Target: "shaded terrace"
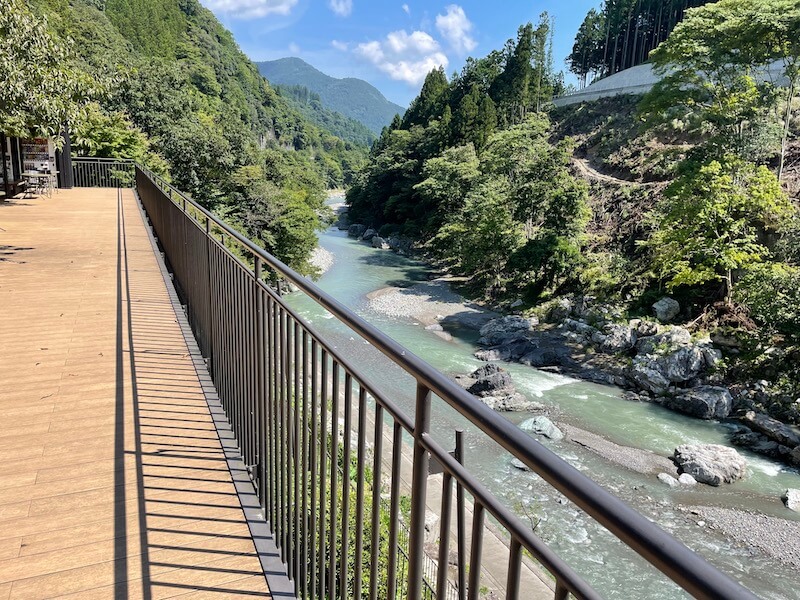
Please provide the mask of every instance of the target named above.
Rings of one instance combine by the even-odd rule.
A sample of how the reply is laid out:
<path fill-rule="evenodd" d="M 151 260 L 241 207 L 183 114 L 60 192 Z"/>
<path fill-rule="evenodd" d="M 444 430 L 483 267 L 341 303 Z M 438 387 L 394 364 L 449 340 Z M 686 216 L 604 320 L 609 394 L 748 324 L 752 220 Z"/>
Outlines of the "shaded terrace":
<path fill-rule="evenodd" d="M 246 493 L 249 479 L 241 464 L 227 462 L 233 455 L 224 430 L 218 435 L 215 421 L 223 422 L 207 373 L 165 276 L 132 190 L 75 189 L 40 198 L 0 202 L 0 598 L 197 598 L 270 597 L 264 571 L 238 491 Z"/>

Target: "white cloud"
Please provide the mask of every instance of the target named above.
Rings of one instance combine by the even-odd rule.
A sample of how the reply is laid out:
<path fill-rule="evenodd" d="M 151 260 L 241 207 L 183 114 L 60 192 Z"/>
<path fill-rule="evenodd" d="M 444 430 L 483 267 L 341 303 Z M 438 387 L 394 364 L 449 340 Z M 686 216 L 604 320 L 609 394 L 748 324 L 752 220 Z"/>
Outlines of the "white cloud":
<path fill-rule="evenodd" d="M 353 4 L 353 0 L 329 0 L 329 6 L 333 12 L 340 16 L 348 16 L 352 12 Z"/>
<path fill-rule="evenodd" d="M 419 85 L 430 71 L 440 66 L 447 67 L 448 63 L 448 58 L 441 50 L 437 41 L 427 33 L 420 31 L 414 31 L 409 35 L 404 29 L 390 33 L 383 41 L 371 41 L 360 44 L 355 48 L 355 53 L 362 57 L 395 80 L 404 81 L 412 85 Z"/>
<path fill-rule="evenodd" d="M 406 14 L 410 15 L 410 8 L 408 4 L 404 4 L 402 5 L 402 9 Z"/>
<path fill-rule="evenodd" d="M 343 42 L 338 40 L 332 40 L 331 44 L 334 49 L 341 51 L 345 51 L 349 50 L 349 45 L 347 42 Z"/>
<path fill-rule="evenodd" d="M 208 8 L 214 12 L 224 14 L 236 18 L 248 19 L 253 18 L 261 18 L 271 14 L 287 16 L 298 2 L 300 0 L 203 0 L 203 4 Z"/>
<path fill-rule="evenodd" d="M 477 46 L 477 42 L 472 38 L 470 34 L 473 28 L 473 24 L 467 17 L 462 7 L 454 4 L 446 7 L 446 13 L 437 15 L 436 20 L 436 27 L 441 34 L 448 42 L 452 48 L 460 54 L 464 54 L 471 51 Z"/>
<path fill-rule="evenodd" d="M 288 47 L 289 52 L 294 55 L 300 54 L 301 50 L 301 49 L 299 45 L 293 42 L 291 42 Z"/>

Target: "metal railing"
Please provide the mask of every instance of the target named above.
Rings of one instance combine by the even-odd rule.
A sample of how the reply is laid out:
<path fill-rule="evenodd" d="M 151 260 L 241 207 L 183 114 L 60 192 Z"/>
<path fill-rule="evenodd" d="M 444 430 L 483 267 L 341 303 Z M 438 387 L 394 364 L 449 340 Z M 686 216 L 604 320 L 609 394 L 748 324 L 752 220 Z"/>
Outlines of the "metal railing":
<path fill-rule="evenodd" d="M 432 438 L 430 431 L 431 398 L 436 395 L 685 590 L 699 598 L 751 598 L 755 596 L 429 365 L 157 176 L 136 167 L 136 189 L 164 253 L 192 327 L 259 494 L 263 508 L 299 598 L 424 598 L 433 589 L 439 598 L 447 598 L 454 586 L 459 598 L 480 598 L 484 534 L 490 524 L 507 532 L 505 597 L 521 598 L 520 584 L 525 552 L 553 577 L 555 599 L 601 597 L 512 511 L 488 491 L 469 470 Z M 401 367 L 416 381 L 415 413 L 411 416 L 374 387 L 353 362 L 335 348 L 282 299 L 280 280 L 291 283 Z M 442 466 L 442 483 L 436 573 L 426 580 L 425 517 L 430 459 Z M 458 518 L 463 530 L 464 496 L 470 497 L 471 536 L 457 535 L 452 521 L 454 486 Z M 450 545 L 457 543 L 456 586 L 449 583 Z M 399 526 L 401 501 L 409 504 L 407 542 Z"/>
<path fill-rule="evenodd" d="M 87 157 L 72 157 L 73 183 L 74 187 L 90 187 L 129 188 L 134 186 L 135 176 L 135 161 L 127 159 L 122 159 Z"/>

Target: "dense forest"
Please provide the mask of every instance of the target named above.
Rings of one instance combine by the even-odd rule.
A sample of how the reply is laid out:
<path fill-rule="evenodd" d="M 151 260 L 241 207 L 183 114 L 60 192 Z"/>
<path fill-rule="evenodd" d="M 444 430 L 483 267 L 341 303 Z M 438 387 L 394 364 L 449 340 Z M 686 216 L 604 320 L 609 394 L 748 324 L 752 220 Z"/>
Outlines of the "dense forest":
<path fill-rule="evenodd" d="M 591 9 L 578 30 L 572 52 L 567 60 L 571 71 L 579 77 L 581 88 L 594 80 L 643 63 L 647 60 L 649 53 L 668 37 L 670 33 L 683 18 L 687 9 L 705 4 L 711 0 L 605 0 L 600 10 Z"/>
<path fill-rule="evenodd" d="M 312 271 L 307 259 L 316 242 L 315 231 L 321 224 L 325 188 L 346 186 L 365 159 L 367 146 L 340 139 L 309 122 L 262 78 L 255 65 L 242 54 L 229 32 L 196 0 L 13 0 L 10 11 L 23 18 L 26 11 L 37 21 L 36 35 L 49 35 L 64 54 L 60 63 L 71 72 L 70 81 L 89 80 L 94 88 L 86 97 L 92 100 L 72 120 L 73 150 L 82 154 L 136 158 L 167 174 L 176 186 L 226 216 L 270 250 L 302 272 Z"/>
<path fill-rule="evenodd" d="M 548 20 L 521 28 L 517 39 L 483 59 L 470 59 L 462 73 L 449 82 L 442 71 L 433 71 L 403 119 L 396 119 L 373 146 L 369 162 L 347 194 L 354 221 L 415 238 L 425 253 L 451 273 L 465 277 L 473 294 L 496 304 L 517 302 L 534 308 L 559 297 L 585 294 L 623 307 L 623 314 L 640 314 L 667 291 L 679 299 L 695 331 L 723 330 L 741 338 L 741 359 L 731 365 L 742 376 L 770 373 L 787 402 L 793 402 L 800 389 L 797 355 L 800 338 L 800 264 L 798 258 L 800 222 L 796 198 L 800 152 L 797 105 L 800 76 L 800 6 L 795 0 L 725 0 L 692 9 L 650 56 L 661 81 L 645 98 L 620 97 L 553 110 L 547 102 L 560 83 L 547 60 Z M 765 76 L 765 66 L 777 60 L 784 64 L 784 80 L 779 83 Z M 765 356 L 764 349 L 776 343 L 779 349 Z"/>
<path fill-rule="evenodd" d="M 326 108 L 319 94 L 316 93 L 301 85 L 274 85 L 275 90 L 281 96 L 304 117 L 324 130 L 348 142 L 368 148 L 375 140 L 377 136 L 363 124 L 338 112 Z"/>

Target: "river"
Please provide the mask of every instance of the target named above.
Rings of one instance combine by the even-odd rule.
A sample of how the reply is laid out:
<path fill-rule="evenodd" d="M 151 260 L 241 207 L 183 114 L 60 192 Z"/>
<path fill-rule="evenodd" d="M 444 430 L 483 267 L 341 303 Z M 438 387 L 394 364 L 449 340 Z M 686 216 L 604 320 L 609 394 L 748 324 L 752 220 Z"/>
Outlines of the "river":
<path fill-rule="evenodd" d="M 779 500 L 786 488 L 800 488 L 799 472 L 745 451 L 749 467 L 748 478 L 731 485 L 719 487 L 668 488 L 653 476 L 642 475 L 604 459 L 573 442 L 544 440 L 545 444 L 564 459 L 654 521 L 765 599 L 800 599 L 799 573 L 778 561 L 729 540 L 691 513 L 679 510 L 678 506 L 715 506 L 753 511 L 784 518 L 798 520 Z M 515 508 L 542 519 L 536 532 L 605 597 L 621 599 L 643 598 L 666 599 L 687 597 L 682 591 L 535 475 L 510 466 L 510 456 L 438 399 L 432 411 L 432 430 L 445 447 L 452 447 L 454 428 L 466 429 L 466 464 L 493 492 Z M 556 420 L 594 432 L 613 442 L 669 456 L 677 445 L 684 443 L 728 443 L 725 425 L 689 418 L 652 404 L 625 401 L 618 389 L 585 382 L 515 364 L 503 365 L 509 370 L 520 393 L 551 406 Z M 467 373 L 482 364 L 474 358 L 476 332 L 452 330 L 453 339 L 448 342 L 412 320 L 387 317 L 371 309 L 366 295 L 374 290 L 424 280 L 428 270 L 422 264 L 388 251 L 377 250 L 347 237 L 344 232 L 332 229 L 320 234 L 320 245 L 335 256 L 334 265 L 319 280 L 317 285 L 446 374 Z M 299 293 L 286 296 L 295 309 L 337 347 L 346 352 L 375 385 L 413 414 L 413 381 L 404 372 L 308 298 Z M 507 418 L 519 424 L 527 415 L 510 413 Z"/>

